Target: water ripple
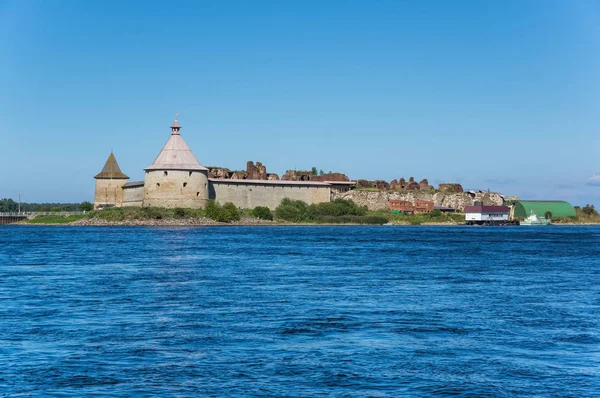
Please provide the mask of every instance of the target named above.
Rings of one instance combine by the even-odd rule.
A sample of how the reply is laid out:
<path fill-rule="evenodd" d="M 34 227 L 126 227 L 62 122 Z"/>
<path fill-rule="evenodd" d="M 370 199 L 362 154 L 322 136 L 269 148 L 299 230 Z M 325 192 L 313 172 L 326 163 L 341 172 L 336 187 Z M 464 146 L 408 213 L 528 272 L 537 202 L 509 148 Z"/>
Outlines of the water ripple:
<path fill-rule="evenodd" d="M 463 397 L 562 396 L 600 396 L 600 227 L 504 228 L 386 227 L 284 227 L 162 228 L 26 227 L 4 226 L 0 228 L 0 396 L 249 396 L 452 396 Z"/>

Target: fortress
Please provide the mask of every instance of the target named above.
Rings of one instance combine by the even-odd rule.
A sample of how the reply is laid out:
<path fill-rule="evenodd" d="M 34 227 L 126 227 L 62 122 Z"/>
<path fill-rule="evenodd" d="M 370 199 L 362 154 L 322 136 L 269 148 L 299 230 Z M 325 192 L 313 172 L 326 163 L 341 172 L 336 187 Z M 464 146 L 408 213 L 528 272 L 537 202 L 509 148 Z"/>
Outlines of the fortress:
<path fill-rule="evenodd" d="M 94 177 L 96 181 L 94 200 L 94 208 L 133 206 L 142 207 L 193 208 L 203 208 L 208 200 L 215 200 L 222 204 L 230 202 L 241 208 L 253 208 L 259 206 L 266 206 L 274 210 L 284 198 L 304 201 L 309 204 L 330 201 L 334 192 L 347 190 L 354 184 L 347 181 L 312 181 L 308 180 L 296 181 L 272 179 L 272 174 L 249 172 L 250 178 L 236 179 L 221 177 L 216 179 L 213 171 L 201 165 L 181 136 L 179 122 L 175 119 L 171 128 L 172 134 L 152 164 L 146 168 L 144 181 L 128 182 L 129 177 L 122 172 L 113 153 L 109 156 L 101 172 Z"/>

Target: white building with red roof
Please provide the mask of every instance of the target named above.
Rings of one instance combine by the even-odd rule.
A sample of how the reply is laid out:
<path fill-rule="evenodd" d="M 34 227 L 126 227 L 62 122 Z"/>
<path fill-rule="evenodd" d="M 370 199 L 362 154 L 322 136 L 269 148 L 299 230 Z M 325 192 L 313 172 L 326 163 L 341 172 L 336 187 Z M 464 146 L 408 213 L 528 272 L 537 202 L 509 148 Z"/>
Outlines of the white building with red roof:
<path fill-rule="evenodd" d="M 467 224 L 496 224 L 506 222 L 509 220 L 509 215 L 510 209 L 506 206 L 488 206 L 481 204 L 476 204 L 478 205 L 465 207 L 465 220 Z"/>

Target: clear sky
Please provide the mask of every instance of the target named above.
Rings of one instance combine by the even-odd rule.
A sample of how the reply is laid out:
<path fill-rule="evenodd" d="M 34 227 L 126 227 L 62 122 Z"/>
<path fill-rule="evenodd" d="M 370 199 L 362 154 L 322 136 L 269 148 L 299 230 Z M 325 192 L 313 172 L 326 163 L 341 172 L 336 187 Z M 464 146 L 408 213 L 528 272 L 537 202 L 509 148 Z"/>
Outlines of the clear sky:
<path fill-rule="evenodd" d="M 0 0 L 0 196 L 16 199 L 21 191 L 25 202 L 77 202 L 93 199 L 94 175 L 100 171 L 112 148 L 124 172 L 134 181 L 143 179 L 143 168 L 150 165 L 168 138 L 174 113 L 179 112 L 183 136 L 201 163 L 243 170 L 247 160 L 261 161 L 269 172 L 283 174 L 286 169 L 319 169 L 344 172 L 352 179 L 428 178 L 430 183 L 459 182 L 466 188 L 492 190 L 529 199 L 565 199 L 577 205 L 600 202 L 600 1 L 490 1 L 175 1 L 52 1 Z"/>

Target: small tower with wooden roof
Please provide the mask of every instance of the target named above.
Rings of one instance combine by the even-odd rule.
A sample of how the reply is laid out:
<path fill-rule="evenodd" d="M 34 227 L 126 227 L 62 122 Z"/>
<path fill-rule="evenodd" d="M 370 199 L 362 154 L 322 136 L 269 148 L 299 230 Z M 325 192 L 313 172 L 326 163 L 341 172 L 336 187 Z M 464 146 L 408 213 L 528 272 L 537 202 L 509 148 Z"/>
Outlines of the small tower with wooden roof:
<path fill-rule="evenodd" d="M 122 187 L 127 181 L 130 178 L 122 172 L 112 151 L 111 152 L 101 172 L 94 177 L 96 179 L 96 183 L 94 199 L 94 209 L 109 207 L 121 207 L 123 202 L 123 191 Z"/>
<path fill-rule="evenodd" d="M 151 166 L 145 168 L 144 197 L 143 206 L 174 208 L 178 207 L 187 208 L 203 208 L 208 198 L 209 193 L 208 182 L 208 169 L 200 164 L 180 134 L 181 127 L 175 117 L 171 130 L 171 135 Z"/>

